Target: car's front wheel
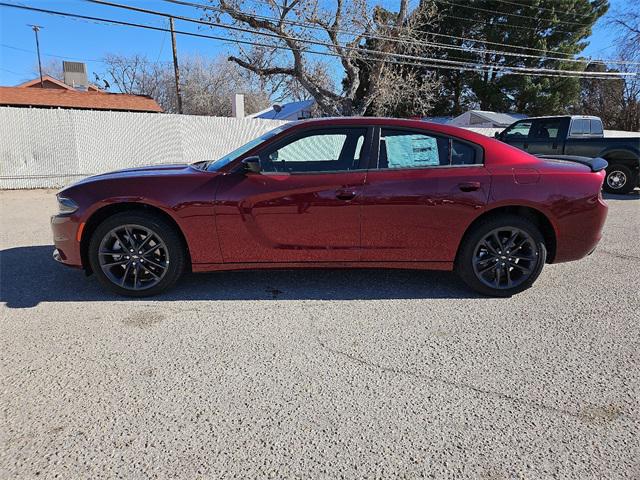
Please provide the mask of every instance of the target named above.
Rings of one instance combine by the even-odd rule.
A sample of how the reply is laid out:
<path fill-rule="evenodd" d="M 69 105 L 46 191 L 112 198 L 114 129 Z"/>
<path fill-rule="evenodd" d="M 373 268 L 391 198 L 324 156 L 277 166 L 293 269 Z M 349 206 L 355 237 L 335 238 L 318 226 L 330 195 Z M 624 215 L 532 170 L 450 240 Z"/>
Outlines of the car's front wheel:
<path fill-rule="evenodd" d="M 155 295 L 172 286 L 178 279 L 184 270 L 186 262 L 186 254 L 184 245 L 174 227 L 160 216 L 141 212 L 124 212 L 113 215 L 102 222 L 93 233 L 89 246 L 89 260 L 93 271 L 101 283 L 118 294 L 138 297 Z"/>
<path fill-rule="evenodd" d="M 538 277 L 545 263 L 547 252 L 543 237 L 536 225 L 528 219 L 514 215 L 505 215 L 490 218 L 474 226 L 464 239 L 456 261 L 456 271 L 467 285 L 484 295 L 506 297 L 520 292 L 530 287 Z"/>

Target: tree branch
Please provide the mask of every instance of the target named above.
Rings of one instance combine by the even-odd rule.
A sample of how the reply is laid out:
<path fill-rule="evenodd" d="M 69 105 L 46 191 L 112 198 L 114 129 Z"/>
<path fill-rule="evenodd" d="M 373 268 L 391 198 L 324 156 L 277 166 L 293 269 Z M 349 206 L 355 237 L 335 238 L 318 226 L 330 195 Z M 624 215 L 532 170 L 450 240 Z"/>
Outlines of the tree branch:
<path fill-rule="evenodd" d="M 227 60 L 234 62 L 240 66 L 252 72 L 262 76 L 285 75 L 294 75 L 295 73 L 294 69 L 290 67 L 277 67 L 263 68 L 253 64 L 247 62 L 237 57 L 233 56 L 229 56 Z"/>

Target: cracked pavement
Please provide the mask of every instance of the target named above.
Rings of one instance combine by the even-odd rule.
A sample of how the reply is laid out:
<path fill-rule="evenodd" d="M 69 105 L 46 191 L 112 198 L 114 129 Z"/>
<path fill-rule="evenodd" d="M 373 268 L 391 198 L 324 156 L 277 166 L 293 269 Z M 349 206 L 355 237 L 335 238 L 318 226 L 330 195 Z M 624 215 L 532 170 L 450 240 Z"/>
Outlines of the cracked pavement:
<path fill-rule="evenodd" d="M 603 240 L 593 255 L 579 262 L 546 266 L 533 288 L 511 299 L 486 299 L 469 292 L 453 274 L 439 272 L 314 270 L 218 273 L 188 276 L 169 294 L 149 300 L 122 299 L 103 292 L 94 278 L 53 263 L 48 217 L 56 209 L 52 191 L 0 192 L 0 397 L 2 408 L 0 435 L 0 478 L 424 478 L 555 478 L 606 479 L 640 478 L 640 327 L 638 322 L 640 249 L 640 193 L 607 199 L 610 209 Z"/>

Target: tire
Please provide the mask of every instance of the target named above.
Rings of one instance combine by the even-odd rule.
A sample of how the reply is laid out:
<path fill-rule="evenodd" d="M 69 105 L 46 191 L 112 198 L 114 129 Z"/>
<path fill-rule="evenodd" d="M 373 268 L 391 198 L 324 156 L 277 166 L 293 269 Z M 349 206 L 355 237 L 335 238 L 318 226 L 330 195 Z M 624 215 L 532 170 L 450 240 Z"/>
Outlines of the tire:
<path fill-rule="evenodd" d="M 498 297 L 508 297 L 528 289 L 539 276 L 546 261 L 547 252 L 543 236 L 535 224 L 526 218 L 515 215 L 507 214 L 484 220 L 471 228 L 463 238 L 455 263 L 455 270 L 464 282 L 472 289 L 484 295 Z"/>
<path fill-rule="evenodd" d="M 607 173 L 603 185 L 603 189 L 605 192 L 612 193 L 625 194 L 630 192 L 634 189 L 637 182 L 633 173 L 629 167 L 619 164 L 615 164 L 608 167 L 606 171 Z"/>
<path fill-rule="evenodd" d="M 172 287 L 184 271 L 187 260 L 186 247 L 175 227 L 158 215 L 135 211 L 118 213 L 104 220 L 94 231 L 89 244 L 89 259 L 92 269 L 100 283 L 117 294 L 134 297 L 142 297 L 155 295 Z"/>

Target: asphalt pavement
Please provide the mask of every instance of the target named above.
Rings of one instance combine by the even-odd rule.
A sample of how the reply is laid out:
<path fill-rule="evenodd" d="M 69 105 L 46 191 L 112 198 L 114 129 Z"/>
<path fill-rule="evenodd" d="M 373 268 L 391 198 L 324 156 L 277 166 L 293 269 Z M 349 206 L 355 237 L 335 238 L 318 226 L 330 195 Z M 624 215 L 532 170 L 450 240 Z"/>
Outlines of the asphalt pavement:
<path fill-rule="evenodd" d="M 171 293 L 149 300 L 128 300 L 103 292 L 95 278 L 53 262 L 49 217 L 55 209 L 54 191 L 0 191 L 0 478 L 188 478 L 478 478 L 482 479 L 541 478 L 602 479 L 640 478 L 640 192 L 607 199 L 610 207 L 604 239 L 593 255 L 579 262 L 546 266 L 533 288 L 510 299 L 487 299 L 472 293 L 452 273 L 369 270 L 231 272 L 187 276 Z"/>

